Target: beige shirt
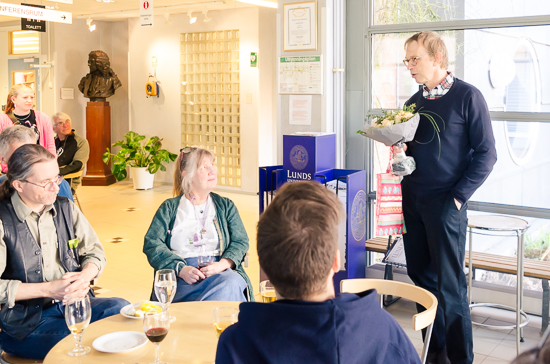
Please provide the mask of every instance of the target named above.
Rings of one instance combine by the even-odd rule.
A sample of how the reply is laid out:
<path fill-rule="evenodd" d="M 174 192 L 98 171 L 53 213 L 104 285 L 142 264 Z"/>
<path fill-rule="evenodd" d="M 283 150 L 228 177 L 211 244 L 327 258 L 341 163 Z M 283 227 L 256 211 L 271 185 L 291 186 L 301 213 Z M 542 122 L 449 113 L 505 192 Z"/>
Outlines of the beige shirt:
<path fill-rule="evenodd" d="M 48 205 L 40 214 L 33 211 L 22 201 L 16 191 L 10 198 L 19 221 L 25 221 L 33 237 L 42 250 L 42 266 L 44 281 L 49 282 L 60 278 L 66 273 L 60 262 L 58 251 L 59 244 L 53 218 L 57 213 L 53 205 Z M 76 206 L 69 200 L 72 209 L 75 237 L 79 239 L 79 255 L 82 268 L 88 263 L 94 263 L 99 269 L 98 278 L 106 264 L 105 253 L 97 235 L 88 221 Z M 20 281 L 0 279 L 0 304 L 7 304 L 10 308 L 14 306 L 16 294 Z M 5 271 L 7 256 L 6 245 L 4 241 L 4 231 L 2 222 L 0 220 L 0 275 Z M 60 242 L 66 244 L 69 242 Z"/>

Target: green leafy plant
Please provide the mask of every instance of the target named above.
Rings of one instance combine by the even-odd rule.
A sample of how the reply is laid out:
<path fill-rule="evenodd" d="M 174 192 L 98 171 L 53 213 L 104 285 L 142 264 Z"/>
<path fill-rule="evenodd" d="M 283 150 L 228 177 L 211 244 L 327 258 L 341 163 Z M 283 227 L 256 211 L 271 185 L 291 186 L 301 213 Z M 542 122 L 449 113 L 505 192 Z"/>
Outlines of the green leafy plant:
<path fill-rule="evenodd" d="M 177 154 L 171 153 L 165 149 L 161 149 L 162 145 L 162 139 L 156 136 L 152 137 L 144 144 L 145 136 L 129 131 L 124 135 L 124 139 L 113 144 L 112 147 L 122 147 L 115 155 L 108 149 L 103 155 L 103 163 L 108 164 L 112 158 L 113 165 L 111 170 L 113 174 L 118 181 L 124 180 L 127 176 L 126 167 L 146 167 L 150 174 L 155 174 L 159 169 L 166 172 L 166 168 L 162 162 L 168 163 L 176 160 Z"/>
<path fill-rule="evenodd" d="M 550 232 L 544 231 L 535 238 L 530 235 L 526 236 L 525 252 L 524 255 L 527 258 L 531 259 L 544 260 L 548 260 L 550 251 Z"/>

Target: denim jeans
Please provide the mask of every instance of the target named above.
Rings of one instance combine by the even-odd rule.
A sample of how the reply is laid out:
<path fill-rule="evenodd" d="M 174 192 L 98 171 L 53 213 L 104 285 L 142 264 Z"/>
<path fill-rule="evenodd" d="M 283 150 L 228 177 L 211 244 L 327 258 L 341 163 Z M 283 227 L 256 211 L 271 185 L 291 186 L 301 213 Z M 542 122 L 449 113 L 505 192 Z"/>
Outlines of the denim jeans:
<path fill-rule="evenodd" d="M 13 338 L 8 334 L 4 332 L 0 332 L 0 343 L 4 351 L 8 354 L 23 358 L 34 359 L 44 359 L 47 354 L 57 343 L 70 334 L 65 319 L 64 313 L 65 307 L 59 302 L 48 308 L 43 310 L 41 319 L 36 329 L 23 340 L 17 340 Z M 120 309 L 130 303 L 125 300 L 120 298 L 90 298 L 92 310 L 91 323 L 99 320 L 119 313 Z"/>
<path fill-rule="evenodd" d="M 227 270 L 190 285 L 180 278 L 177 279 L 177 290 L 173 302 L 200 301 L 206 300 L 209 301 L 232 301 L 245 302 L 246 298 L 244 294 L 246 287 L 246 282 L 239 274 L 231 269 Z M 187 265 L 198 267 L 197 258 L 186 258 Z"/>

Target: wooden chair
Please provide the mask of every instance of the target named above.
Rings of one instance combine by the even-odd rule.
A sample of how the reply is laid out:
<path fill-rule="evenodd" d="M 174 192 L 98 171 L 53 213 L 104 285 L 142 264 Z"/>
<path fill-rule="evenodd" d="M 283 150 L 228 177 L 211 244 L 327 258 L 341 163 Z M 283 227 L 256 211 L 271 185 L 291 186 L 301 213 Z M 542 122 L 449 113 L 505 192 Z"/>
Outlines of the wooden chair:
<path fill-rule="evenodd" d="M 435 296 L 425 289 L 409 284 L 397 281 L 377 279 L 347 279 L 341 281 L 341 292 L 356 293 L 362 292 L 371 289 L 376 289 L 379 294 L 398 296 L 410 300 L 423 306 L 426 310 L 413 316 L 412 319 L 413 330 L 418 331 L 422 329 L 427 328 L 421 357 L 422 363 L 426 362 L 428 348 L 432 332 L 434 319 L 435 319 L 438 302 Z"/>
<path fill-rule="evenodd" d="M 80 170 L 80 171 L 68 174 L 64 176 L 64 178 L 70 180 L 69 185 L 71 185 L 72 185 L 72 179 L 80 177 L 83 175 L 83 170 Z M 77 203 L 81 211 L 83 211 L 81 205 L 77 196 L 76 190 L 74 190 L 73 197 L 74 199 Z M 71 186 L 71 190 L 72 190 L 72 186 Z"/>

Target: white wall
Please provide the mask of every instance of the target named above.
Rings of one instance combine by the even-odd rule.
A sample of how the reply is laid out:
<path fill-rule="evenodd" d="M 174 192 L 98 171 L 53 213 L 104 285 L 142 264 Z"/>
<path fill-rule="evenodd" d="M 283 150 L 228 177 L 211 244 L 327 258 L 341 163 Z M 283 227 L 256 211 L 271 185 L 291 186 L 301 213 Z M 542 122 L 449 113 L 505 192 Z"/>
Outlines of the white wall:
<path fill-rule="evenodd" d="M 279 164 L 282 164 L 283 152 L 283 135 L 306 131 L 323 132 L 333 132 L 333 122 L 332 107 L 333 103 L 332 92 L 332 64 L 333 60 L 332 39 L 333 35 L 332 31 L 332 11 L 328 8 L 332 6 L 332 0 L 319 0 L 317 3 L 317 34 L 318 46 L 316 51 L 295 51 L 285 52 L 283 42 L 283 14 L 284 4 L 302 2 L 302 0 L 278 0 L 277 23 L 278 23 L 277 34 L 277 42 L 276 67 L 278 67 L 279 57 L 284 56 L 306 56 L 321 55 L 323 66 L 323 95 L 312 95 L 312 108 L 311 125 L 289 125 L 289 95 L 277 95 L 277 116 L 279 125 L 278 138 L 278 158 Z M 278 92 L 277 84 L 278 80 L 275 79 L 274 88 L 274 92 Z"/>
<path fill-rule="evenodd" d="M 114 22 L 95 22 L 98 30 L 89 33 L 85 19 L 73 19 L 73 25 L 48 23 L 50 36 L 43 35 L 41 62 L 48 61 L 47 41 L 51 36 L 50 58 L 56 63 L 49 78 L 47 70 L 41 74 L 43 103 L 41 109 L 49 115 L 61 110 L 69 114 L 78 133 L 86 136 L 85 109 L 88 101 L 78 90 L 78 83 L 89 71 L 87 64 L 89 51 L 102 50 L 109 55 L 112 67 L 123 84 L 110 99 L 112 142 L 120 140 L 125 132 L 132 130 L 149 137 L 156 135 L 164 139 L 164 147 L 177 154 L 181 146 L 180 66 L 180 34 L 189 32 L 239 29 L 240 33 L 241 146 L 242 192 L 257 192 L 258 166 L 275 164 L 277 146 L 276 71 L 276 9 L 251 7 L 209 12 L 210 22 L 204 23 L 199 13 L 197 23 L 190 25 L 186 14 L 170 15 L 171 24 L 166 24 L 164 16 L 156 16 L 153 28 L 141 27 L 137 18 Z M 0 58 L 0 101 L 6 98 L 8 91 L 7 66 L 7 35 L 2 37 L 6 29 L 0 28 L 0 55 L 6 54 Z M 152 72 L 152 56 L 158 56 L 157 78 L 161 83 L 160 97 L 145 98 L 145 85 L 148 75 Z M 173 162 L 166 172 L 159 172 L 156 181 L 172 183 Z M 60 88 L 74 88 L 75 100 L 60 100 Z M 259 68 L 250 67 L 249 55 L 252 51 L 259 54 Z M 252 96 L 252 103 L 247 104 L 247 95 Z"/>
<path fill-rule="evenodd" d="M 164 139 L 164 147 L 176 154 L 182 144 L 181 128 L 180 73 L 180 33 L 238 29 L 240 34 L 241 148 L 242 190 L 246 192 L 257 192 L 259 155 L 270 164 L 272 160 L 273 128 L 272 93 L 260 84 L 260 80 L 272 83 L 273 73 L 270 62 L 275 44 L 268 39 L 260 41 L 259 32 L 265 37 L 275 37 L 274 25 L 275 11 L 252 8 L 241 8 L 229 10 L 208 12 L 211 22 L 204 23 L 200 14 L 195 24 L 190 25 L 186 14 L 170 15 L 171 23 L 167 25 L 163 16 L 155 16 L 154 28 L 141 27 L 138 19 L 129 19 L 130 84 L 130 121 L 132 130 L 148 136 L 157 135 Z M 161 83 L 160 98 L 146 98 L 145 85 L 148 75 L 153 72 L 151 63 L 153 55 L 158 58 L 157 78 Z M 171 182 L 174 167 L 172 163 L 167 172 L 160 172 L 156 180 Z M 260 68 L 251 68 L 249 57 L 251 52 L 260 52 Z M 246 104 L 247 94 L 252 95 L 252 104 Z"/>

